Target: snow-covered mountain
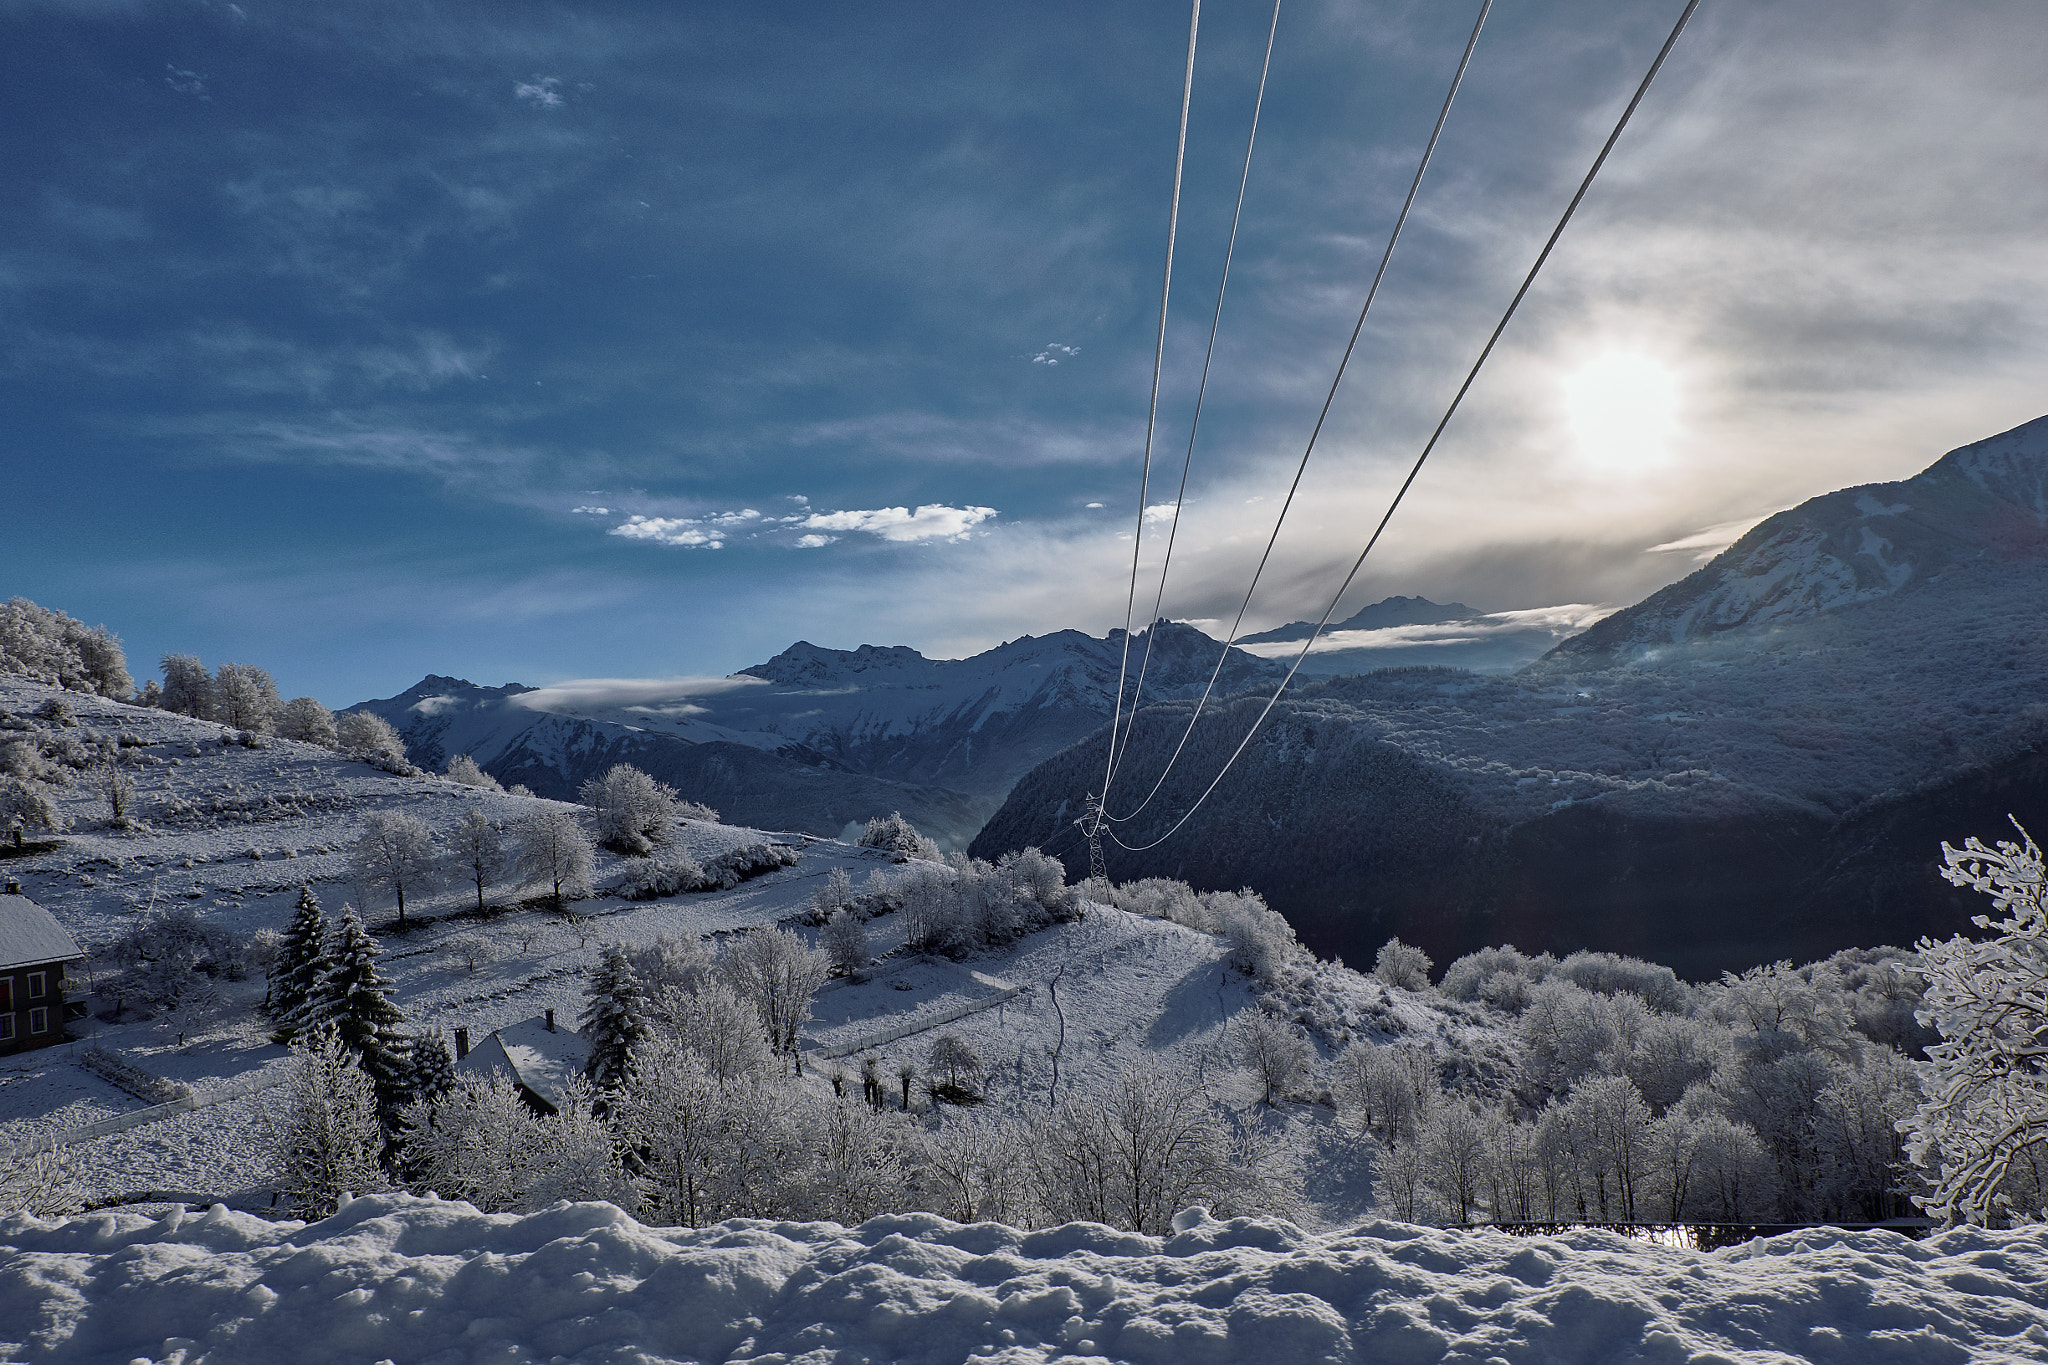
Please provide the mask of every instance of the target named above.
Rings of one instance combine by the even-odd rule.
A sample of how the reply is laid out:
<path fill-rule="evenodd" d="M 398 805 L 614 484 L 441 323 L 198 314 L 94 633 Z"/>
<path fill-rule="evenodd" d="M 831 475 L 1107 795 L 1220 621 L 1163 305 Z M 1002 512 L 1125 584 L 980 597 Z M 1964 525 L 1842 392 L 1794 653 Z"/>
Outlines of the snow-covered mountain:
<path fill-rule="evenodd" d="M 1151 805 L 1135 810 L 1187 727 L 1188 706 L 1169 702 L 1141 713 L 1110 809 L 1133 815 L 1116 833 L 1143 854 L 1106 846 L 1112 877 L 1182 876 L 1201 886 L 1258 888 L 1319 951 L 1358 960 L 1394 932 L 1444 958 L 1489 943 L 1634 952 L 1694 972 L 1963 927 L 1965 910 L 1934 874 L 1939 842 L 1981 827 L 1989 806 L 2048 829 L 2048 417 L 1951 453 L 1916 478 L 1830 494 L 1770 519 L 1693 577 L 1613 616 L 1520 674 L 1489 678 L 1454 669 L 1413 669 L 1319 680 L 1292 688 L 1207 806 L 1169 839 L 1259 712 L 1245 701 L 1211 708 Z M 972 846 L 978 856 L 1046 844 L 1077 871 L 1087 863 L 1070 823 L 1102 769 L 1101 734 L 1025 776 Z"/>
<path fill-rule="evenodd" d="M 1457 667 L 1483 673 L 1507 673 L 1529 664 L 1602 617 L 1607 609 L 1593 604 L 1568 604 L 1529 610 L 1482 612 L 1460 603 L 1436 604 L 1424 598 L 1395 596 L 1372 605 L 1322 631 L 1299 670 L 1309 676 L 1351 675 L 1388 667 L 1427 666 Z M 1298 622 L 1245 637 L 1237 643 L 1251 654 L 1291 665 L 1304 641 L 1315 631 L 1312 622 Z"/>
<path fill-rule="evenodd" d="M 1925 592 L 1959 569 L 1981 566 L 2016 568 L 2048 561 L 2048 416 L 1957 449 L 1911 479 L 1854 487 L 1817 497 L 1765 520 L 1695 573 L 1558 646 L 1560 658 L 1627 653 L 1788 621 L 1901 593 Z"/>
<path fill-rule="evenodd" d="M 832 650 L 804 642 L 728 678 L 530 688 L 516 683 L 494 688 L 434 675 L 395 697 L 360 704 L 397 726 L 415 763 L 438 770 L 453 753 L 469 752 L 491 774 L 548 796 L 571 797 L 582 780 L 615 762 L 630 762 L 743 823 L 836 836 L 849 824 L 898 809 L 935 837 L 965 843 L 1024 771 L 1094 730 L 1108 715 L 1124 650 L 1122 631 L 1100 639 L 1072 630 L 1015 640 L 965 660 L 932 659 L 901 646 Z M 1215 666 L 1220 645 L 1191 626 L 1166 623 L 1131 640 L 1126 697 L 1135 695 L 1141 665 L 1145 700 L 1185 697 L 1200 691 Z M 1217 686 L 1226 693 L 1278 678 L 1279 666 L 1232 650 Z"/>

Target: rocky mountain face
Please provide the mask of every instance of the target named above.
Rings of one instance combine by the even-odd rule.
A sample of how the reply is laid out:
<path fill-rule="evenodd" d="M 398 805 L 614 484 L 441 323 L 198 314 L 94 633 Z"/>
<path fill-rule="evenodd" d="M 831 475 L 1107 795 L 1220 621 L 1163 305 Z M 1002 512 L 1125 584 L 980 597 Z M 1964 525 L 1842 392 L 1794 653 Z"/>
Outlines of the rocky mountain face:
<path fill-rule="evenodd" d="M 744 824 L 837 836 L 848 825 L 897 809 L 940 840 L 964 845 L 1024 771 L 1090 733 L 1108 717 L 1124 643 L 1121 631 L 1102 639 L 1068 631 L 1019 639 L 965 660 L 929 659 L 904 646 L 830 650 L 801 641 L 766 662 L 724 679 L 574 688 L 487 687 L 434 675 L 395 697 L 361 704 L 397 726 L 415 763 L 437 770 L 456 752 L 468 753 L 502 782 L 522 782 L 537 793 L 571 800 L 582 781 L 616 762 L 630 762 Z M 1141 664 L 1144 699 L 1192 696 L 1206 683 L 1222 646 L 1191 627 L 1163 623 L 1132 639 L 1126 697 L 1136 696 Z M 1280 677 L 1278 666 L 1232 650 L 1217 686 L 1226 692 Z"/>
<path fill-rule="evenodd" d="M 1144 711 L 1108 808 L 1125 820 L 1105 847 L 1111 876 L 1177 875 L 1211 888 L 1257 887 L 1318 951 L 1366 962 L 1389 935 L 1420 943 L 1441 961 L 1492 942 L 1560 952 L 1588 946 L 1650 957 L 1695 974 L 1964 928 L 1972 908 L 1935 875 L 1941 840 L 2009 833 L 2005 813 L 2048 833 L 2048 418 L 1954 452 L 1914 479 L 1827 495 L 1770 519 L 1693 576 L 1602 622 L 1537 664 L 1509 677 L 1421 667 L 1316 681 L 1290 691 L 1207 804 L 1170 836 L 1258 715 L 1251 698 L 1206 713 L 1155 798 L 1140 806 L 1188 724 L 1190 706 L 1168 703 Z M 1081 871 L 1088 859 L 1072 823 L 1102 767 L 1100 734 L 1024 776 L 972 846 L 978 857 L 1039 843 Z"/>

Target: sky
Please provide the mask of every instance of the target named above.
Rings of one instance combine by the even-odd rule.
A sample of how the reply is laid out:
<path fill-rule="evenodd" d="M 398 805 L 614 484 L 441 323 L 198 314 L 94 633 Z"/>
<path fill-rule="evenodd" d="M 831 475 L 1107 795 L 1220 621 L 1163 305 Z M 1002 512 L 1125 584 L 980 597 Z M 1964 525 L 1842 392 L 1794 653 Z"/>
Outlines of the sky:
<path fill-rule="evenodd" d="M 1139 509 L 1150 506 L 1138 619 L 1148 616 L 1207 340 L 1271 5 L 1213 0 L 1202 11 L 1151 489 L 1139 494 L 1189 15 L 1183 4 L 710 4 L 0 0 L 0 165 L 0 588 L 115 629 L 141 673 L 167 650 L 266 665 L 285 690 L 344 706 L 441 672 L 487 683 L 724 674 L 794 642 L 901 644 L 956 657 L 1021 635 L 1122 625 Z M 1502 612 L 1630 602 L 1683 575 L 1763 515 L 1832 488 L 1911 475 L 1947 450 L 2048 412 L 2048 9 L 2035 0 L 1707 0 L 1338 617 L 1395 592 Z M 1237 610 L 1478 7 L 1476 3 L 1286 0 L 1163 612 L 1220 631 Z M 1246 627 L 1319 615 L 1681 8 L 1664 0 L 1504 0 L 1493 14 Z"/>

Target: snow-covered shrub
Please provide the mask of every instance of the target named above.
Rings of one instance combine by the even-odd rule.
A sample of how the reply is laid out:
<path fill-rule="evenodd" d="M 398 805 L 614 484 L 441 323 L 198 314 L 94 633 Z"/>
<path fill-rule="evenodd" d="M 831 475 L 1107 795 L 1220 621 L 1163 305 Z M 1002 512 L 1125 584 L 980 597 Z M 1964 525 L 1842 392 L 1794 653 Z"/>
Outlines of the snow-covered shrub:
<path fill-rule="evenodd" d="M 685 849 L 671 848 L 656 856 L 638 857 L 627 860 L 621 883 L 622 893 L 630 899 L 652 899 L 705 889 L 711 884 L 703 869 Z"/>
<path fill-rule="evenodd" d="M 495 944 L 489 937 L 477 934 L 464 934 L 451 937 L 441 944 L 441 950 L 462 966 L 467 973 L 473 974 L 489 963 L 495 956 Z"/>
<path fill-rule="evenodd" d="M 45 700 L 35 709 L 34 716 L 55 726 L 68 728 L 78 726 L 78 721 L 75 709 L 68 700 L 53 697 Z"/>
<path fill-rule="evenodd" d="M 1933 1178 L 1930 1190 L 1916 1200 L 1931 1216 L 1950 1222 L 1997 1224 L 2040 1220 L 2048 1210 L 2048 1035 L 2048 894 L 2044 894 L 2044 857 L 2032 837 L 2014 821 L 2021 838 L 1988 846 L 1971 836 L 1961 849 L 1942 844 L 1945 879 L 1990 896 L 1995 914 L 1972 917 L 1975 926 L 1993 932 L 1988 939 L 1922 940 L 1918 945 L 1926 991 L 1921 1019 L 1941 1033 L 1923 1065 L 1925 1098 L 1904 1124 L 1911 1156 Z"/>
<path fill-rule="evenodd" d="M 720 813 L 707 805 L 695 801 L 677 800 L 674 809 L 675 818 L 679 820 L 690 820 L 714 824 L 720 823 L 721 819 Z"/>
<path fill-rule="evenodd" d="M 337 750 L 346 758 L 401 776 L 414 776 L 418 772 L 407 760 L 403 741 L 391 724 L 382 717 L 368 711 L 346 711 L 335 716 Z"/>
<path fill-rule="evenodd" d="M 1546 953 L 1532 959 L 1508 945 L 1480 949 L 1454 960 L 1445 970 L 1438 984 L 1439 991 L 1450 999 L 1468 1002 L 1484 1001 L 1517 1013 L 1526 1003 L 1528 986 L 1540 981 L 1556 969 L 1556 960 Z"/>
<path fill-rule="evenodd" d="M 60 1218 L 77 1211 L 84 1201 L 84 1193 L 79 1184 L 73 1158 L 64 1146 L 52 1150 L 0 1152 L 0 1216 L 22 1213 L 48 1220 Z"/>
<path fill-rule="evenodd" d="M 483 771 L 468 754 L 456 754 L 449 758 L 443 774 L 453 781 L 463 785 L 493 791 L 503 790 L 497 778 Z"/>
<path fill-rule="evenodd" d="M 1652 1009 L 1669 1014 L 1688 1013 L 1692 1003 L 1688 988 L 1669 967 L 1609 953 L 1582 950 L 1571 954 L 1551 969 L 1555 974 L 1589 991 L 1608 996 L 1626 992 L 1636 996 Z"/>
<path fill-rule="evenodd" d="M 677 793 L 632 765 L 616 764 L 600 776 L 589 779 L 580 788 L 579 799 L 595 813 L 598 842 L 622 855 L 641 856 L 668 842 L 677 816 Z"/>
<path fill-rule="evenodd" d="M 587 1081 L 577 1076 L 566 1086 L 558 1112 L 537 1116 L 506 1077 L 494 1076 L 488 1082 L 462 1081 L 437 1105 L 414 1104 L 406 1113 L 407 1156 L 423 1187 L 466 1200 L 484 1212 L 530 1212 L 562 1199 L 610 1201 L 630 1211 L 638 1207 L 637 1193 L 621 1167 L 617 1135 L 593 1113 L 594 1092 Z"/>
<path fill-rule="evenodd" d="M 1231 964 L 1258 982 L 1271 983 L 1281 968 L 1301 953 L 1291 924 L 1280 914 L 1270 909 L 1256 892 L 1246 888 L 1236 893 L 1218 892 L 1204 894 L 1199 900 L 1212 931 L 1222 936 L 1229 948 Z"/>
<path fill-rule="evenodd" d="M 337 748 L 338 740 L 335 717 L 327 707 L 311 696 L 301 696 L 284 703 L 276 725 L 276 733 L 283 738 L 330 748 Z"/>
<path fill-rule="evenodd" d="M 594 869 L 594 845 L 573 813 L 551 804 L 524 816 L 513 828 L 516 864 L 525 884 L 542 883 L 550 887 L 552 902 L 557 911 L 564 909 L 568 900 L 589 894 L 591 873 Z"/>
<path fill-rule="evenodd" d="M 703 869 L 709 885 L 707 889 L 729 889 L 744 881 L 799 863 L 799 853 L 789 845 L 759 842 L 730 849 L 706 861 Z"/>
<path fill-rule="evenodd" d="M 15 597 L 0 605 L 0 670 L 73 690 L 119 699 L 128 697 L 135 689 L 118 639 L 102 627 L 90 627 L 60 611 L 43 608 L 25 598 Z"/>
<path fill-rule="evenodd" d="M 857 841 L 860 846 L 883 850 L 895 856 L 898 861 L 917 859 L 936 861 L 942 856 L 935 842 L 920 834 L 900 812 L 893 812 L 887 817 L 871 818 Z"/>
<path fill-rule="evenodd" d="M 1388 940 L 1380 949 L 1376 957 L 1372 975 L 1389 986 L 1413 992 L 1430 990 L 1429 973 L 1433 964 L 1428 955 L 1418 947 L 1405 944 L 1398 937 Z"/>

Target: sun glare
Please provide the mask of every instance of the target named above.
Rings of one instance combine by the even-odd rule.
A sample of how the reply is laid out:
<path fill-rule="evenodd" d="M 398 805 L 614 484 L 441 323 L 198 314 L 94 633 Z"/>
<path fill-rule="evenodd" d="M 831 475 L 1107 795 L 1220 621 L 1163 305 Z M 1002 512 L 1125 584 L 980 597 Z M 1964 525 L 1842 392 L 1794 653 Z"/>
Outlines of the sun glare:
<path fill-rule="evenodd" d="M 1658 464 L 1666 458 L 1677 426 L 1677 379 L 1671 368 L 1642 354 L 1616 351 L 1600 355 L 1564 379 L 1565 408 L 1576 441 L 1579 462 L 1601 473 L 1630 473 Z"/>

